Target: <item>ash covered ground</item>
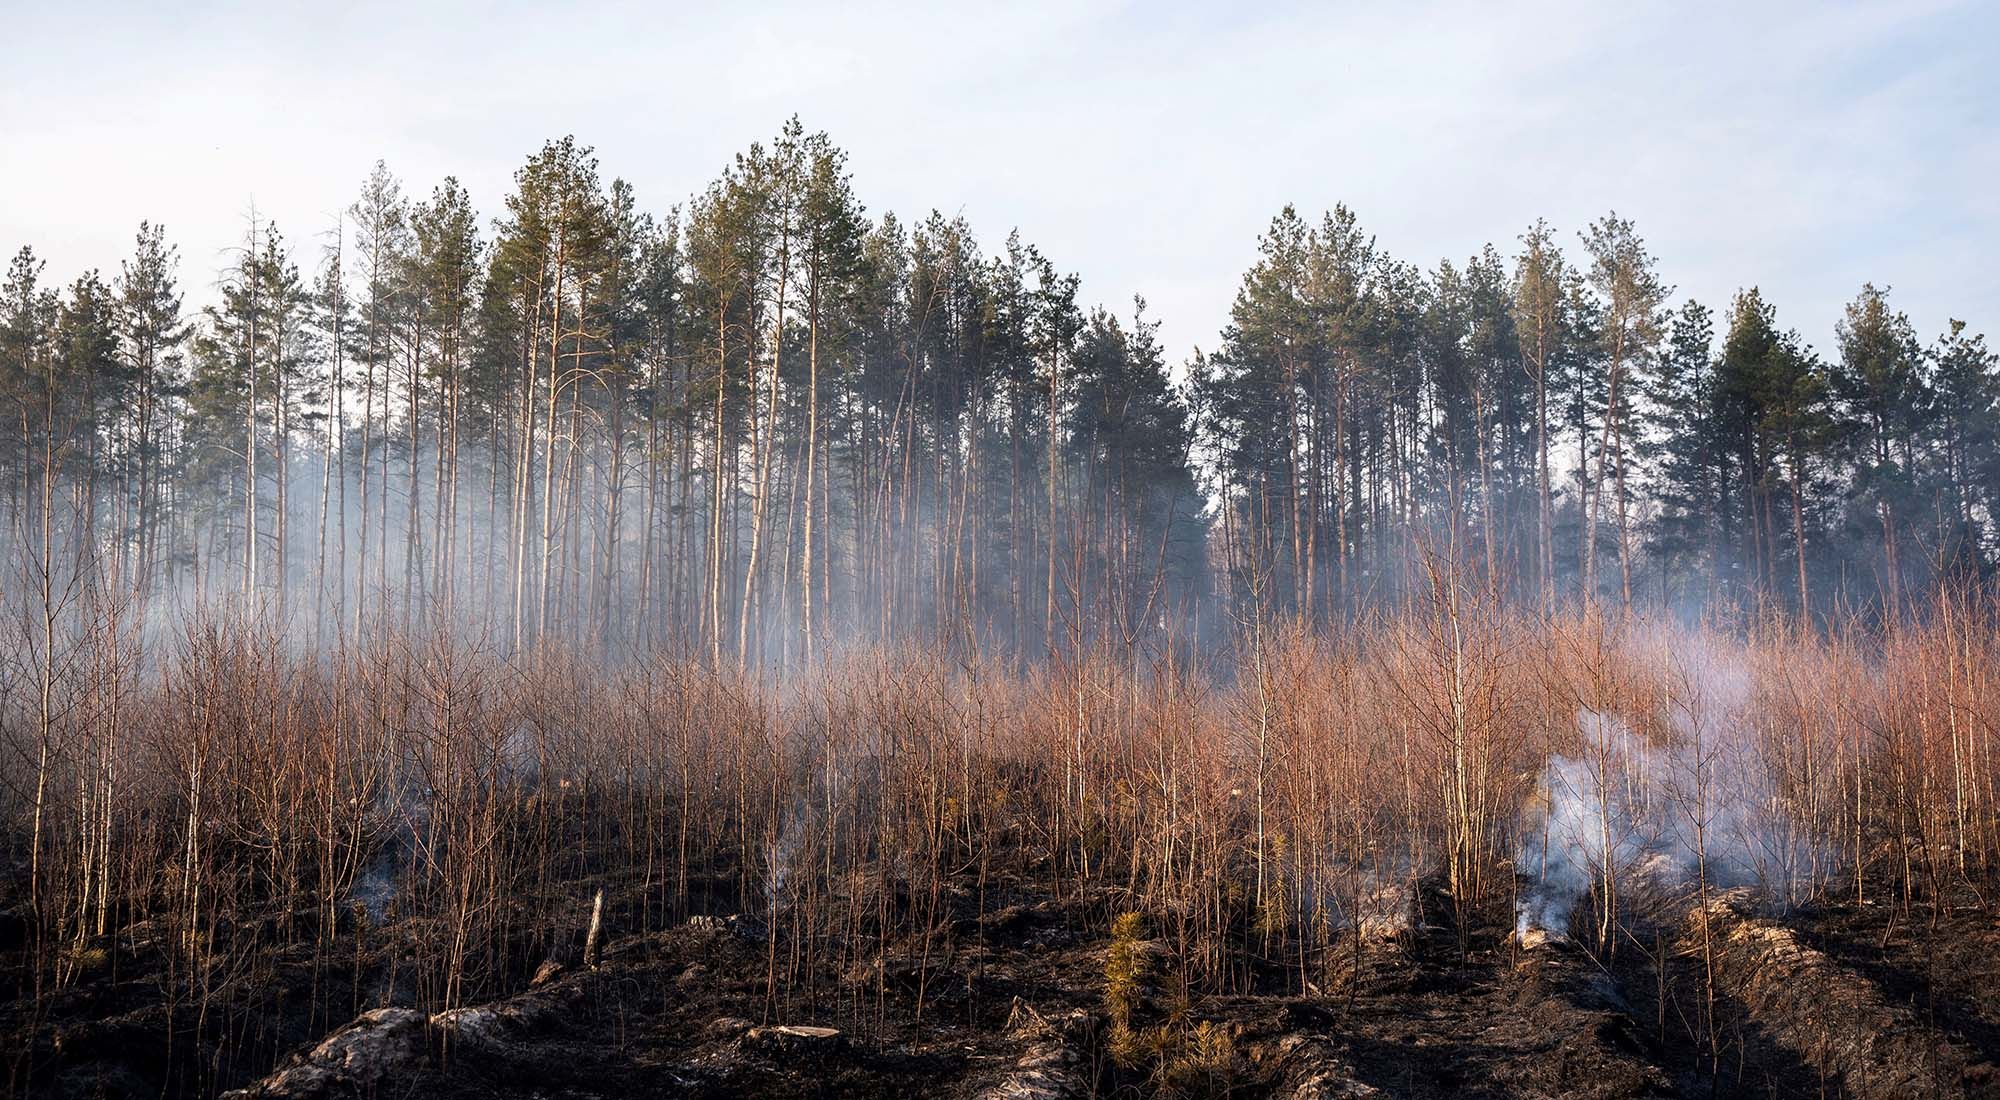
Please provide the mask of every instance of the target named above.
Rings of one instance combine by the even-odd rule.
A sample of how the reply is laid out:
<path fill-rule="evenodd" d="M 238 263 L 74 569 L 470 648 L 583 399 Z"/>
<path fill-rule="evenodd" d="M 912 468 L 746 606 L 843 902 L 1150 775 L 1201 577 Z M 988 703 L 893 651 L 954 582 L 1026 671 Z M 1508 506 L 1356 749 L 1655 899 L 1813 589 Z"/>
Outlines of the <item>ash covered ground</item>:
<path fill-rule="evenodd" d="M 1147 920 L 1123 920 L 1117 891 L 1058 897 L 1045 882 L 997 876 L 951 880 L 937 899 L 934 933 L 846 962 L 790 957 L 782 910 L 727 905 L 723 879 L 704 895 L 710 909 L 639 935 L 642 883 L 607 881 L 599 943 L 588 943 L 589 897 L 516 992 L 443 1012 L 422 1011 L 400 956 L 434 933 L 421 921 L 343 913 L 325 943 L 245 955 L 202 1006 L 162 997 L 172 978 L 142 928 L 131 929 L 69 989 L 45 1001 L 49 1039 L 12 1059 L 41 1095 L 129 1097 L 233 1092 L 238 1096 L 773 1097 L 1307 1097 L 2000 1096 L 2000 921 L 1971 898 L 1926 909 L 1827 900 L 1776 917 L 1744 893 L 1717 893 L 1686 908 L 1682 920 L 1633 921 L 1612 950 L 1596 950 L 1579 913 L 1572 936 L 1537 929 L 1520 936 L 1511 908 L 1459 915 L 1438 882 L 1409 885 L 1407 917 L 1370 921 L 1312 959 L 1246 956 L 1238 993 L 1193 995 L 1179 978 L 1184 966 Z M 255 1003 L 223 1044 L 197 1015 Z"/>

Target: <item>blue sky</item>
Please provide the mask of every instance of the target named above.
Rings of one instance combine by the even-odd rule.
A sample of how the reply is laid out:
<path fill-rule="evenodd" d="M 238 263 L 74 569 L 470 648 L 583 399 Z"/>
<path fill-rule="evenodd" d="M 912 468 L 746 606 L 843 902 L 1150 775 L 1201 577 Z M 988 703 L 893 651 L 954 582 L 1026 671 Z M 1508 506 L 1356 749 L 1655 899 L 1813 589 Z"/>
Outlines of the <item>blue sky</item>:
<path fill-rule="evenodd" d="M 379 156 L 419 195 L 455 173 L 490 217 L 520 162 L 546 138 L 575 132 L 655 210 L 686 200 L 736 152 L 795 113 L 849 150 L 858 190 L 873 212 L 966 214 L 992 251 L 1013 226 L 1084 280 L 1084 296 L 1126 312 L 1132 293 L 1146 295 L 1173 356 L 1213 346 L 1259 231 L 1286 201 L 1312 214 L 1345 201 L 1392 254 L 1427 267 L 1493 242 L 1507 253 L 1535 217 L 1549 218 L 1576 253 L 1574 230 L 1610 209 L 1634 219 L 1678 292 L 1722 309 L 1737 287 L 1758 283 L 1786 323 L 1828 351 L 1840 308 L 1867 279 L 1887 286 L 1927 340 L 1953 315 L 2000 334 L 2000 4 L 1277 4 L 1230 16 L 1222 6 L 1042 3 L 996 5 L 316 4 L 58 4 L 6 0 L 11 40 L 0 78 L 0 249 L 32 244 L 62 281 L 93 265 L 114 273 L 141 217 L 166 223 L 194 301 L 204 299 L 252 201 L 299 245 L 303 260 Z"/>

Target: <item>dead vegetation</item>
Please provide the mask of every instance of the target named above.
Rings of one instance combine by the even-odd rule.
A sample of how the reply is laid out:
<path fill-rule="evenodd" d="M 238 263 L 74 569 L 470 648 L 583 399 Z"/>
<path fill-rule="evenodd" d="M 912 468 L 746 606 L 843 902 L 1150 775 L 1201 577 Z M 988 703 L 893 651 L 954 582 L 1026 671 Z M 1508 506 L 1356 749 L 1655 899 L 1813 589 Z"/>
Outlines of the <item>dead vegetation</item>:
<path fill-rule="evenodd" d="M 1910 976 L 1925 935 L 1974 937 L 1995 883 L 2000 633 L 1989 610 L 1954 602 L 1881 635 L 1807 633 L 1777 624 L 1725 631 L 1503 614 L 1443 578 L 1430 604 L 1358 622 L 1338 638 L 1285 628 L 1251 633 L 1230 666 L 1087 652 L 1028 669 L 950 649 L 849 653 L 773 681 L 669 657 L 605 669 L 553 650 L 509 658 L 454 636 L 405 637 L 309 657 L 252 623 L 196 622 L 164 644 L 123 630 L 81 631 L 50 707 L 0 699 L 7 726 L 4 1050 L 13 1094 L 205 1095 L 230 1090 L 366 1092 L 393 1078 L 503 1090 L 550 1079 L 578 1096 L 644 1085 L 703 1095 L 1371 1095 L 1648 1095 L 1695 1091 L 1805 1092 L 1821 1077 L 1853 1095 L 1976 1093 L 1990 1082 L 1993 990 Z M 1886 914 L 1888 933 L 1842 939 L 1840 962 L 1806 944 L 1840 905 Z M 1794 915 L 1753 920 L 1740 895 Z"/>

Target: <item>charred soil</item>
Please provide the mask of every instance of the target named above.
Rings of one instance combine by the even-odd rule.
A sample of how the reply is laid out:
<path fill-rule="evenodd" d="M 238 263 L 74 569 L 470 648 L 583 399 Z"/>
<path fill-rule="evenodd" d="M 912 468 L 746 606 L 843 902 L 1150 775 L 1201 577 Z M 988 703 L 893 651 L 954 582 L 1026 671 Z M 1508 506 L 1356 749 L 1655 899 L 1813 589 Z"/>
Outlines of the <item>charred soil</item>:
<path fill-rule="evenodd" d="M 610 883 L 602 945 L 586 959 L 584 904 L 572 929 L 523 936 L 505 949 L 511 989 L 432 1012 L 401 958 L 429 929 L 345 913 L 311 945 L 246 953 L 215 975 L 204 1002 L 171 999 L 167 954 L 133 926 L 79 957 L 69 988 L 41 999 L 49 1038 L 19 1058 L 43 1094 L 78 1096 L 202 1095 L 237 1090 L 241 1096 L 774 1097 L 1533 1097 L 1997 1095 L 1993 1046 L 2000 1029 L 2000 922 L 1970 905 L 1924 911 L 1830 902 L 1777 919 L 1731 914 L 1711 958 L 1688 936 L 1628 934 L 1620 951 L 1595 952 L 1583 938 L 1520 942 L 1502 912 L 1457 917 L 1439 889 L 1421 887 L 1410 927 L 1356 938 L 1305 964 L 1248 950 L 1238 991 L 1190 994 L 1169 946 L 1111 920 L 1121 909 L 1115 892 L 1061 896 L 1047 883 L 997 878 L 951 884 L 932 935 L 838 961 L 788 958 L 787 914 L 731 906 L 720 883 L 705 895 L 714 912 L 648 919 L 640 890 Z M 1801 1013 L 1823 1019 L 1823 1032 L 1875 1028 L 1873 1064 L 1802 1038 Z M 32 999 L 18 989 L 6 1010 L 13 1033 Z M 1914 1070 L 1900 1052 L 1942 1052 Z M 1703 974 L 1718 970 L 1712 1001 Z"/>

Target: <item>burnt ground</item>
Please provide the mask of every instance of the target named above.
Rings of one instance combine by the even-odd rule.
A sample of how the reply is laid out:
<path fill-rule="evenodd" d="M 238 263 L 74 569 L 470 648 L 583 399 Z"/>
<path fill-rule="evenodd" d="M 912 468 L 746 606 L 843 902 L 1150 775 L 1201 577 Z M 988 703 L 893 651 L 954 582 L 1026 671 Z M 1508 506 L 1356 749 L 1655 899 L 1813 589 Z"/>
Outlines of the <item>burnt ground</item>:
<path fill-rule="evenodd" d="M 1917 906 L 1911 913 L 1887 904 L 1859 904 L 1851 901 L 1828 903 L 1807 914 L 1800 928 L 1808 942 L 1878 985 L 1886 996 L 1905 1005 L 1925 1024 L 1962 1037 L 1972 1046 L 1993 1056 L 2000 1051 L 2000 915 L 1984 911 L 1969 897 L 1950 907 Z"/>
<path fill-rule="evenodd" d="M 796 995 L 772 1002 L 764 980 L 772 946 L 758 917 L 720 912 L 647 934 L 620 934 L 615 903 L 598 966 L 582 965 L 573 942 L 548 951 L 571 960 L 470 1012 L 428 1017 L 406 1008 L 355 1020 L 355 1009 L 416 1003 L 394 974 L 399 929 L 247 955 L 218 975 L 207 1007 L 167 1000 L 163 952 L 136 933 L 43 1004 L 45 1027 L 7 1058 L 12 1091 L 61 1096 L 207 1095 L 233 1088 L 264 1095 L 503 1097 L 933 1097 L 937 1096 L 1558 1097 L 1908 1095 L 1848 1076 L 1764 1004 L 1721 983 L 1710 1028 L 1701 1027 L 1705 964 L 1670 928 L 1636 929 L 1602 958 L 1572 940 L 1525 948 L 1511 938 L 1505 912 L 1480 915 L 1461 928 L 1435 889 L 1421 892 L 1417 927 L 1393 938 L 1342 942 L 1308 990 L 1276 961 L 1245 976 L 1252 993 L 1189 997 L 1174 990 L 1173 961 L 1159 945 L 1135 1018 L 1202 1054 L 1168 1074 L 1165 1058 L 1114 1058 L 1104 998 L 1110 897 L 1057 902 L 1023 884 L 955 896 L 948 931 L 868 964 L 824 968 Z M 1991 1067 L 2000 1057 L 2000 920 L 1970 905 L 1938 912 L 1830 902 L 1775 921 L 1820 957 L 1799 979 L 1852 987 L 1900 1028 L 1953 1053 L 1952 1076 L 1935 1095 L 2000 1095 Z M 0 1027 L 21 1036 L 30 999 L 14 988 Z"/>

